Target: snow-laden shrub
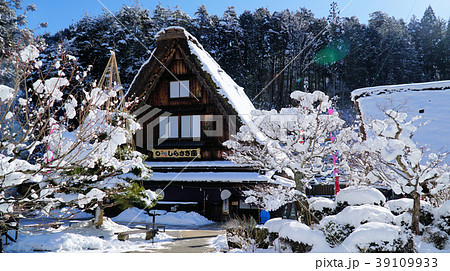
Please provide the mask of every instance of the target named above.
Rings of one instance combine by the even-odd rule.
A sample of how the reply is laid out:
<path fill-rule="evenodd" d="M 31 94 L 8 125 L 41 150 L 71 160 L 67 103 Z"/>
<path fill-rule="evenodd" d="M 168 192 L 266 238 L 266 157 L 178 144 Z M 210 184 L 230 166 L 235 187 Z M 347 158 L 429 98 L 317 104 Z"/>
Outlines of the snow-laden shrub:
<path fill-rule="evenodd" d="M 413 206 L 413 199 L 407 198 L 401 198 L 403 199 L 390 200 L 386 202 L 385 206 L 390 209 L 393 214 L 397 216 L 405 212 L 412 212 Z"/>
<path fill-rule="evenodd" d="M 314 197 L 308 199 L 309 203 L 309 207 L 311 214 L 313 217 L 312 221 L 319 221 L 324 217 L 330 215 L 332 215 L 335 209 L 335 202 L 327 198 L 321 197 Z"/>
<path fill-rule="evenodd" d="M 411 213 L 405 212 L 395 216 L 395 217 L 394 221 L 395 225 L 400 226 L 407 229 L 411 229 L 412 217 Z"/>
<path fill-rule="evenodd" d="M 450 234 L 450 200 L 445 202 L 435 211 L 436 219 L 433 224 L 433 225 L 426 227 L 423 235 L 426 242 L 431 243 L 438 249 L 442 250 L 446 248 L 447 244 L 449 244 Z"/>
<path fill-rule="evenodd" d="M 424 240 L 429 243 L 432 243 L 436 248 L 440 250 L 445 249 L 449 241 L 449 234 L 446 232 L 437 227 L 431 226 L 429 228 L 428 226 L 424 233 Z"/>
<path fill-rule="evenodd" d="M 317 251 L 324 247 L 329 247 L 323 235 L 320 231 L 312 229 L 306 225 L 297 221 L 290 221 L 282 225 L 279 232 L 280 248 L 283 251 L 291 251 L 297 253 L 303 253 L 311 251 L 314 247 Z"/>
<path fill-rule="evenodd" d="M 340 244 L 354 231 L 355 227 L 348 224 L 343 225 L 343 224 L 336 223 L 335 221 L 331 221 L 326 224 L 320 227 L 320 229 L 323 233 L 325 236 L 326 240 L 331 247 L 334 247 L 339 245 Z"/>
<path fill-rule="evenodd" d="M 370 252 L 368 253 L 379 252 L 409 253 L 415 252 L 415 249 L 411 233 L 404 231 L 401 227 L 381 222 L 369 222 L 359 227 L 343 241 L 343 246 L 351 252 Z"/>
<path fill-rule="evenodd" d="M 320 229 L 324 234 L 328 243 L 332 246 L 335 246 L 339 244 L 352 233 L 354 229 L 368 222 L 379 222 L 393 224 L 395 220 L 395 218 L 389 210 L 381 206 L 369 205 L 364 205 L 360 206 L 347 206 L 344 210 L 337 214 L 323 218 L 320 223 Z"/>
<path fill-rule="evenodd" d="M 383 206 L 385 204 L 386 200 L 385 196 L 381 192 L 375 188 L 366 186 L 351 186 L 341 190 L 336 196 L 336 212 L 343 210 L 347 206 L 355 206 L 368 204 L 375 205 Z"/>
<path fill-rule="evenodd" d="M 370 222 L 380 222 L 392 224 L 394 223 L 394 215 L 386 208 L 380 206 L 368 205 L 364 205 L 360 206 L 349 206 L 339 213 L 335 215 L 329 216 L 322 219 L 321 224 L 322 225 L 326 224 L 332 221 L 343 225 L 348 224 L 356 228 L 365 223 Z"/>
<path fill-rule="evenodd" d="M 437 212 L 437 216 L 441 218 L 450 216 L 450 200 L 449 200 L 445 202 L 438 208 Z"/>
<path fill-rule="evenodd" d="M 278 218 L 274 218 L 267 221 L 264 225 L 265 228 L 267 228 L 269 236 L 269 242 L 272 243 L 279 237 L 279 233 L 282 226 L 286 223 L 295 221 L 296 220 L 284 219 L 283 219 L 279 217 Z"/>
<path fill-rule="evenodd" d="M 393 214 L 397 216 L 402 215 L 402 218 L 409 217 L 402 214 L 407 213 L 411 215 L 413 208 L 413 199 L 407 198 L 402 199 L 392 200 L 386 202 L 385 206 L 390 209 Z M 420 201 L 420 210 L 419 221 L 422 225 L 427 226 L 432 224 L 435 218 L 435 212 L 431 204 L 425 201 Z M 408 224 L 411 226 L 411 223 Z"/>
<path fill-rule="evenodd" d="M 438 228 L 443 231 L 450 235 L 450 200 L 448 201 L 447 201 L 442 205 L 438 208 L 437 213 L 437 219 L 435 223 Z"/>

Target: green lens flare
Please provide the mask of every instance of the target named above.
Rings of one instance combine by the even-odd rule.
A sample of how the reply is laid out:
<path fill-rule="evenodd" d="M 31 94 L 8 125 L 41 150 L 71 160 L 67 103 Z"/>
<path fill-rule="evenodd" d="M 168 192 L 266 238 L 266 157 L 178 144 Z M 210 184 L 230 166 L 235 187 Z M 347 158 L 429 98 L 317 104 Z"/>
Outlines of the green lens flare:
<path fill-rule="evenodd" d="M 348 42 L 343 39 L 337 39 L 328 44 L 328 45 L 317 53 L 314 58 L 314 62 L 319 65 L 332 65 L 337 62 L 345 58 L 345 56 L 349 53 L 350 49 L 350 46 Z"/>

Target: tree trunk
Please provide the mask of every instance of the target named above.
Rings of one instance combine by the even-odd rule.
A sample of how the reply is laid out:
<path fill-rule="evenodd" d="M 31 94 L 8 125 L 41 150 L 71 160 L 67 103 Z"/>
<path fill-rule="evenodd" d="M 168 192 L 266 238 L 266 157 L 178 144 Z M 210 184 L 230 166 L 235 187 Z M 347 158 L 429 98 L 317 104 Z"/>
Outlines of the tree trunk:
<path fill-rule="evenodd" d="M 413 203 L 412 222 L 412 230 L 413 234 L 418 235 L 419 235 L 420 231 L 419 226 L 420 206 L 420 194 L 416 192 L 414 192 L 412 193 L 413 199 Z"/>
<path fill-rule="evenodd" d="M 301 218 L 301 222 L 309 226 L 311 226 L 311 217 L 309 209 L 309 204 L 306 198 L 302 198 L 304 199 L 299 199 L 297 200 L 300 207 Z M 304 174 L 299 172 L 294 173 L 294 178 L 296 185 L 296 190 L 301 191 L 299 192 L 305 193 L 305 186 L 303 182 L 302 181 L 304 178 Z"/>
<path fill-rule="evenodd" d="M 98 205 L 95 211 L 94 225 L 98 228 L 100 228 L 103 224 L 103 219 L 104 213 L 103 202 L 101 201 L 97 203 L 99 204 Z"/>

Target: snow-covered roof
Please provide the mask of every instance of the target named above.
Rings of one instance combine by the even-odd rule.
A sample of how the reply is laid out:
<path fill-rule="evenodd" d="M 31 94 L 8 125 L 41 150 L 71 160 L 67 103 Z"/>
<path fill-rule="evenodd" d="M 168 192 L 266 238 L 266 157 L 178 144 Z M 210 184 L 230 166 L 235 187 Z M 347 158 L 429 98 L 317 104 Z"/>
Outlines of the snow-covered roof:
<path fill-rule="evenodd" d="M 372 119 L 378 119 L 383 120 L 388 117 L 382 112 L 387 109 L 391 109 L 398 108 L 399 111 L 407 113 L 408 117 L 407 121 L 417 116 L 421 117 L 420 123 L 427 123 L 427 125 L 418 129 L 413 138 L 421 146 L 426 145 L 434 152 L 449 150 L 450 146 L 448 138 L 450 134 L 450 81 L 439 81 L 435 82 L 373 87 L 354 90 L 352 93 L 352 98 L 358 105 L 361 114 L 362 120 L 367 136 L 370 136 L 370 132 L 366 126 Z M 450 157 L 447 157 L 447 161 L 450 161 Z"/>
<path fill-rule="evenodd" d="M 202 66 L 203 71 L 209 74 L 216 85 L 218 93 L 224 97 L 236 111 L 243 122 L 247 124 L 252 120 L 251 113 L 255 108 L 251 101 L 245 93 L 243 88 L 237 85 L 234 81 L 220 66 L 200 44 L 197 39 L 185 31 L 185 32 L 189 47 L 192 53 L 196 55 Z"/>
<path fill-rule="evenodd" d="M 156 39 L 159 41 L 176 38 L 179 39 L 186 39 L 190 52 L 193 55 L 197 58 L 202 69 L 205 73 L 209 74 L 211 79 L 215 85 L 217 93 L 221 95 L 232 107 L 236 112 L 244 124 L 245 124 L 251 121 L 251 111 L 256 109 L 245 93 L 243 88 L 237 85 L 234 81 L 220 66 L 203 47 L 194 36 L 189 33 L 182 27 L 173 26 L 161 30 L 156 35 Z M 155 52 L 153 52 L 149 59 L 145 62 L 143 66 L 148 64 L 153 57 Z M 139 72 L 133 81 L 133 84 L 139 75 Z M 129 88 L 131 89 L 133 85 Z"/>
<path fill-rule="evenodd" d="M 175 168 L 199 168 L 197 167 L 204 168 L 218 168 L 241 167 L 246 167 L 249 165 L 239 164 L 233 163 L 232 161 L 222 160 L 215 160 L 211 161 L 157 161 L 143 162 L 148 166 L 152 168 L 168 168 L 166 169 Z"/>
<path fill-rule="evenodd" d="M 154 181 L 158 181 L 195 182 L 228 182 L 232 183 L 253 182 L 266 182 L 269 180 L 266 176 L 258 174 L 257 172 L 177 172 L 153 172 L 150 182 Z"/>
<path fill-rule="evenodd" d="M 389 85 L 370 87 L 357 89 L 352 91 L 351 95 L 353 102 L 360 98 L 368 96 L 372 96 L 382 94 L 387 94 L 395 92 L 417 91 L 428 90 L 441 90 L 450 89 L 450 80 L 445 81 L 441 81 L 418 83 L 405 84 L 393 85 Z"/>

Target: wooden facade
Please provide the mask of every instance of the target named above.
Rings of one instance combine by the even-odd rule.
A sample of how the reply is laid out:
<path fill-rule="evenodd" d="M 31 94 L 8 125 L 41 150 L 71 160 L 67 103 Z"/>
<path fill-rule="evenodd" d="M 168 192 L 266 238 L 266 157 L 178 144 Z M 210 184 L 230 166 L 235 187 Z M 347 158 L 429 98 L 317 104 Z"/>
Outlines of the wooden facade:
<path fill-rule="evenodd" d="M 142 134 L 143 144 L 137 144 L 137 150 L 147 154 L 150 160 L 157 160 L 163 158 L 155 158 L 154 151 L 159 150 L 184 149 L 189 150 L 200 149 L 199 160 L 213 160 L 222 159 L 225 149 L 222 143 L 229 139 L 230 124 L 235 131 L 235 121 L 240 122 L 239 118 L 235 118 L 235 110 L 217 93 L 215 84 L 201 68 L 199 61 L 196 56 L 191 54 L 187 44 L 186 36 L 181 29 L 169 29 L 165 34 L 157 39 L 157 48 L 154 53 L 154 57 L 144 65 L 131 86 L 127 98 L 139 98 L 140 102 L 138 109 L 145 105 L 149 106 L 144 110 L 139 111 L 137 118 L 147 115 L 151 112 L 158 112 L 145 119 L 142 124 L 143 127 L 150 127 L 154 130 L 144 129 Z M 182 130 L 181 116 L 200 116 L 200 137 L 195 139 L 181 136 L 160 140 L 161 129 L 157 119 L 164 114 L 173 117 L 178 116 L 178 131 Z M 170 97 L 171 82 L 182 82 L 187 80 L 189 87 L 189 97 Z M 193 157 L 189 156 L 185 158 L 179 156 L 177 160 L 187 160 Z M 208 131 L 214 134 L 214 136 L 208 136 Z M 136 142 L 141 141 L 135 137 Z"/>
<path fill-rule="evenodd" d="M 267 182 L 267 178 L 259 175 L 256 169 L 240 166 L 224 160 L 224 153 L 228 150 L 222 145 L 243 122 L 230 101 L 218 92 L 218 81 L 204 69 L 202 61 L 208 61 L 217 65 L 217 69 L 223 72 L 213 59 L 202 59 L 191 51 L 193 46 L 202 51 L 204 56 L 210 57 L 196 39 L 183 29 L 175 27 L 166 29 L 157 35 L 157 47 L 149 60 L 141 68 L 134 80 L 126 96 L 128 100 L 138 100 L 138 104 L 133 112 L 143 129 L 137 132 L 134 137 L 136 149 L 148 156 L 147 162 L 152 168 L 154 173 L 151 179 L 143 182 L 145 187 L 154 191 L 164 189 L 164 199 L 158 202 L 157 209 L 196 211 L 210 219 L 217 221 L 238 215 L 250 215 L 258 217 L 257 207 L 245 205 L 241 190 L 262 182 Z M 255 108 L 244 94 L 250 109 Z M 222 91 L 241 91 L 234 88 L 229 88 Z M 223 198 L 223 191 L 229 193 L 227 199 Z M 188 86 L 189 91 L 184 90 Z"/>

